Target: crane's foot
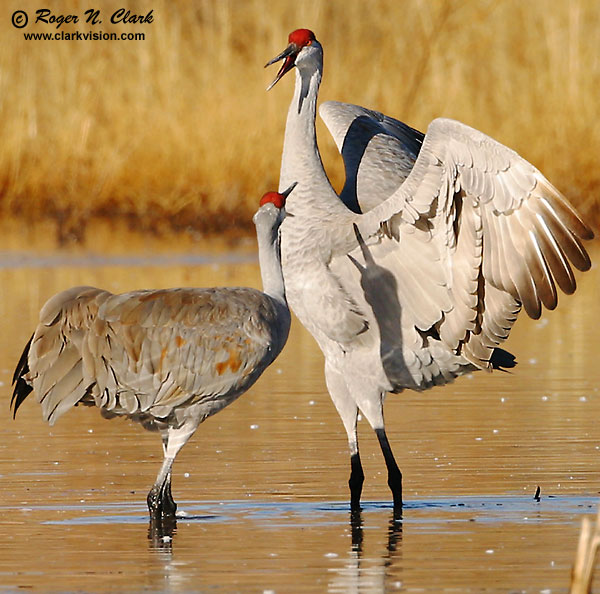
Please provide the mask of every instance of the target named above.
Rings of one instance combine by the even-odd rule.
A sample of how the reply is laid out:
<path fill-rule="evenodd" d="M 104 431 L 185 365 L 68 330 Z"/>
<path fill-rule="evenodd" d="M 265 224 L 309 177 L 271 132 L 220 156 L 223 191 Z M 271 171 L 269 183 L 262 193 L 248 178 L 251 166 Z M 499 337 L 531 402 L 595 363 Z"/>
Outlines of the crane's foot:
<path fill-rule="evenodd" d="M 172 496 L 170 480 L 167 480 L 161 484 L 153 486 L 147 497 L 147 502 L 151 518 L 166 517 L 175 517 L 177 506 Z"/>
<path fill-rule="evenodd" d="M 163 515 L 169 515 L 175 516 L 177 506 L 172 496 L 170 476 L 166 486 L 164 490 L 163 505 Z"/>

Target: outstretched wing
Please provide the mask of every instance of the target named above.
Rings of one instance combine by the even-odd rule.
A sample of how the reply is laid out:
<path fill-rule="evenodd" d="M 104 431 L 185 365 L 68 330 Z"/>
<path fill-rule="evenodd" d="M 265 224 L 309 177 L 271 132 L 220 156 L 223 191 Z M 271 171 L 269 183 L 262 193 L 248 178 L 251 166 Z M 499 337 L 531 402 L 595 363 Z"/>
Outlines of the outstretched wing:
<path fill-rule="evenodd" d="M 219 398 L 226 394 L 238 393 L 250 385 L 279 352 L 275 319 L 277 313 L 269 298 L 252 289 L 176 289 L 134 292 L 118 295 L 90 287 L 77 287 L 54 296 L 42 309 L 39 323 L 32 340 L 28 359 L 29 369 L 26 377 L 42 406 L 44 417 L 52 423 L 78 401 L 86 400 L 108 411 L 123 413 L 149 412 L 158 417 L 166 417 L 179 404 Z"/>
<path fill-rule="evenodd" d="M 340 197 L 347 207 L 356 212 L 366 212 L 390 196 L 399 188 L 411 171 L 420 150 L 424 134 L 401 122 L 377 112 L 355 105 L 331 101 L 327 101 L 320 106 L 319 113 L 331 133 L 344 161 L 346 178 Z"/>
<path fill-rule="evenodd" d="M 413 250 L 420 243 L 425 251 L 434 251 L 437 257 L 427 259 L 428 270 L 421 267 L 407 272 L 417 285 L 425 283 L 428 274 L 437 278 L 441 275 L 450 298 L 439 306 L 440 319 L 432 330 L 449 346 L 479 366 L 488 365 L 494 347 L 506 337 L 522 303 L 530 317 L 539 318 L 543 305 L 552 310 L 557 304 L 556 284 L 566 293 L 572 293 L 576 287 L 572 266 L 583 271 L 590 268 L 590 259 L 581 241 L 593 238 L 593 233 L 566 200 L 537 169 L 513 151 L 480 132 L 453 120 L 437 119 L 430 124 L 417 160 L 405 181 L 389 198 L 355 220 L 363 236 L 383 235 L 396 242 L 398 258 L 402 258 L 403 242 Z"/>

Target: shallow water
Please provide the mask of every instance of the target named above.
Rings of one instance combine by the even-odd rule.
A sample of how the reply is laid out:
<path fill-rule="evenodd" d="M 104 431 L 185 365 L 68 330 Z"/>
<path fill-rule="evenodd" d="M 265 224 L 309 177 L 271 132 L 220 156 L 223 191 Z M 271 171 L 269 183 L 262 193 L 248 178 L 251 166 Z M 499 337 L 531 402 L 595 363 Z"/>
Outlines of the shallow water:
<path fill-rule="evenodd" d="M 81 251 L 43 256 L 12 251 L 0 255 L 0 311 L 4 326 L 0 339 L 0 466 L 0 591 L 98 592 L 103 591 L 195 592 L 566 592 L 582 516 L 595 514 L 600 488 L 600 397 L 598 267 L 579 277 L 580 289 L 539 321 L 520 319 L 506 346 L 520 361 L 513 373 L 478 373 L 427 393 L 390 396 L 386 404 L 387 432 L 404 475 L 405 509 L 401 523 L 393 520 L 384 464 L 374 436 L 365 422 L 360 424 L 361 448 L 366 477 L 362 515 L 351 519 L 347 502 L 348 459 L 345 434 L 324 387 L 321 355 L 309 335 L 295 322 L 286 350 L 249 393 L 204 424 L 176 459 L 172 488 L 182 514 L 171 537 L 161 538 L 149 530 L 145 498 L 163 457 L 158 437 L 125 420 L 104 421 L 95 409 L 71 410 L 53 427 L 46 426 L 35 401 L 25 401 L 15 422 L 9 417 L 10 377 L 44 300 L 71 285 L 92 284 L 118 292 L 136 288 L 217 285 L 259 285 L 258 269 L 251 245 L 232 254 L 198 250 L 180 257 L 172 248 L 152 256 L 140 251 L 101 257 Z M 539 484 L 542 501 L 532 499 Z"/>

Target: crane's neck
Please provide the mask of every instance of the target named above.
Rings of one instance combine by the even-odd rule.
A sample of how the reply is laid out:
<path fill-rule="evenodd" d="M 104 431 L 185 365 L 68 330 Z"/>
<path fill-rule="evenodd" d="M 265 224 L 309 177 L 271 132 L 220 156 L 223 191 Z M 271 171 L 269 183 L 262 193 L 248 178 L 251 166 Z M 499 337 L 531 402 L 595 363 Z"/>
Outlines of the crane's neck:
<path fill-rule="evenodd" d="M 278 234 L 279 224 L 270 224 L 266 217 L 256 220 L 259 261 L 263 288 L 263 292 L 271 297 L 275 300 L 287 306 L 284 283 L 281 264 L 279 239 Z"/>
<path fill-rule="evenodd" d="M 311 210 L 315 212 L 337 203 L 341 203 L 331 185 L 324 169 L 317 144 L 315 123 L 318 92 L 322 75 L 322 63 L 316 63 L 296 68 L 296 80 L 294 94 L 288 111 L 283 150 L 280 177 L 280 192 L 297 181 L 299 185 L 291 194 L 285 209 L 290 213 L 297 214 Z"/>

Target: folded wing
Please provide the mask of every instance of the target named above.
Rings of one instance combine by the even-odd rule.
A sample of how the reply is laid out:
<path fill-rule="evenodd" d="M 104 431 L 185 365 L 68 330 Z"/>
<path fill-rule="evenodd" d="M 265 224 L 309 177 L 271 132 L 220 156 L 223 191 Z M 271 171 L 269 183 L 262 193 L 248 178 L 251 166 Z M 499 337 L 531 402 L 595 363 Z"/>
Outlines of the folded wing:
<path fill-rule="evenodd" d="M 117 295 L 91 287 L 76 287 L 50 298 L 40 313 L 40 322 L 29 345 L 27 382 L 31 384 L 43 410 L 44 418 L 52 423 L 80 400 L 118 414 L 150 413 L 156 417 L 167 417 L 178 404 L 214 399 L 243 388 L 253 381 L 274 357 L 278 338 L 273 335 L 275 311 L 268 297 L 252 289 L 176 289 L 135 292 Z"/>

